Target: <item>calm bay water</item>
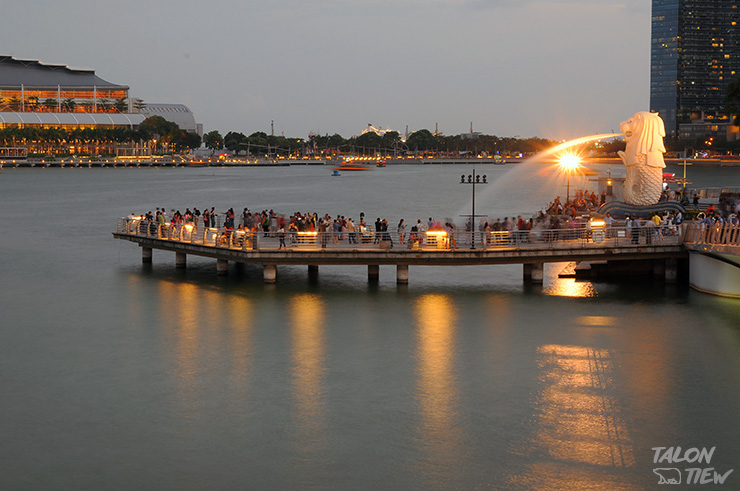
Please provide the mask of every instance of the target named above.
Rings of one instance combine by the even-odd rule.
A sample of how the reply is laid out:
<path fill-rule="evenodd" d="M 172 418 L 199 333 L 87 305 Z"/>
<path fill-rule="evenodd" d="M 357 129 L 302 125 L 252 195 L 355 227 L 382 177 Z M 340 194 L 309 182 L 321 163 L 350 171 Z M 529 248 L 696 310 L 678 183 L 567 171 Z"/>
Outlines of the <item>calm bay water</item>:
<path fill-rule="evenodd" d="M 691 467 L 653 463 L 653 446 L 716 447 L 710 467 L 729 474 L 725 488 L 740 488 L 740 301 L 711 297 L 683 287 L 647 282 L 624 284 L 591 283 L 557 278 L 560 266 L 548 266 L 543 287 L 523 286 L 521 265 L 474 268 L 411 268 L 408 287 L 395 286 L 395 269 L 381 267 L 380 284 L 369 286 L 365 267 L 322 267 L 318 284 L 310 284 L 305 267 L 279 268 L 277 285 L 263 285 L 259 268 L 232 269 L 227 277 L 218 277 L 214 261 L 190 256 L 186 271 L 174 269 L 174 254 L 154 251 L 154 266 L 142 266 L 140 248 L 111 238 L 117 217 L 156 208 L 276 209 L 385 218 L 394 226 L 399 220 L 454 217 L 470 208 L 470 187 L 457 184 L 471 166 L 395 166 L 334 178 L 327 167 L 151 169 L 5 169 L 0 176 L 0 275 L 0 391 L 3 400 L 0 422 L 0 489 L 601 489 L 660 489 L 653 467 Z M 565 189 L 546 167 L 478 166 L 493 184 L 478 190 L 476 212 L 496 217 L 532 214 Z M 740 168 L 689 168 L 689 177 L 699 186 L 740 185 Z"/>

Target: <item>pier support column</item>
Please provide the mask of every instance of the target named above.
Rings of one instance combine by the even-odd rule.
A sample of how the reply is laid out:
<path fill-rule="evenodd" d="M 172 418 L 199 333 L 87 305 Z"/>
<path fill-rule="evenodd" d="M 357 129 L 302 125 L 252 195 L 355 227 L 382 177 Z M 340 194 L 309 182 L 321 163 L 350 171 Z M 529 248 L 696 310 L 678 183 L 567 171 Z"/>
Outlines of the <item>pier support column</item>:
<path fill-rule="evenodd" d="M 379 265 L 375 264 L 370 264 L 372 265 L 368 265 L 368 281 L 372 283 L 377 283 L 379 280 Z"/>
<path fill-rule="evenodd" d="M 523 263 L 523 278 L 526 283 L 541 284 L 543 283 L 544 271 L 544 263 Z"/>
<path fill-rule="evenodd" d="M 397 264 L 397 284 L 408 284 L 409 276 L 409 265 Z"/>
<path fill-rule="evenodd" d="M 226 275 L 228 272 L 228 268 L 229 264 L 228 260 L 221 259 L 217 259 L 217 274 L 220 275 Z"/>
<path fill-rule="evenodd" d="M 654 278 L 659 279 L 664 279 L 666 276 L 666 259 L 658 259 L 653 262 L 653 274 Z"/>
<path fill-rule="evenodd" d="M 148 247 L 142 247 L 142 263 L 147 264 L 148 264 L 152 263 L 153 257 L 153 252 L 152 248 Z"/>
<path fill-rule="evenodd" d="M 276 283 L 276 265 L 272 264 L 263 264 L 263 278 L 265 283 Z"/>
<path fill-rule="evenodd" d="M 187 256 L 186 253 L 180 252 L 176 252 L 176 259 L 175 257 L 176 268 L 185 268 L 186 266 L 186 260 Z"/>
<path fill-rule="evenodd" d="M 319 266 L 317 265 L 308 265 L 308 273 L 309 279 L 312 283 L 313 282 L 317 281 L 319 276 Z"/>
<path fill-rule="evenodd" d="M 678 262 L 676 258 L 667 258 L 665 261 L 665 282 L 671 284 L 677 283 L 678 273 Z"/>

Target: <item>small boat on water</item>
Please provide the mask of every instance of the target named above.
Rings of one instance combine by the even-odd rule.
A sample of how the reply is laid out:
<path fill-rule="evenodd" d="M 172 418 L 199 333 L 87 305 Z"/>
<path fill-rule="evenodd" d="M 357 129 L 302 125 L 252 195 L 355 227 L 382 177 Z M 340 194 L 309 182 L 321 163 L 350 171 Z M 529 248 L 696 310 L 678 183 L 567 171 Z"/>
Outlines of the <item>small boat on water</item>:
<path fill-rule="evenodd" d="M 386 161 L 384 160 L 380 160 L 382 161 L 378 161 L 378 164 L 377 162 L 376 167 L 386 167 Z"/>
<path fill-rule="evenodd" d="M 350 160 L 344 160 L 341 165 L 333 168 L 336 171 L 360 171 L 369 170 L 373 168 L 368 165 L 360 163 Z"/>
<path fill-rule="evenodd" d="M 331 175 L 334 176 L 341 176 L 340 172 L 338 172 L 340 171 L 336 169 L 334 170 L 333 171 Z"/>

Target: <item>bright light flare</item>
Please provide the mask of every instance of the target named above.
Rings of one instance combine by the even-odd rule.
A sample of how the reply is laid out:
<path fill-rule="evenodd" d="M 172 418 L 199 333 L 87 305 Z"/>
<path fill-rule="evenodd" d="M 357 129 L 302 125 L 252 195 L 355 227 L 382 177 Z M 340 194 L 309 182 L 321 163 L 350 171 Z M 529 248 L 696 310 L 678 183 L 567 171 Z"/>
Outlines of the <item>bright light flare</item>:
<path fill-rule="evenodd" d="M 578 155 L 567 153 L 561 156 L 559 160 L 559 166 L 565 171 L 569 173 L 574 171 L 579 168 L 581 161 L 580 157 Z"/>

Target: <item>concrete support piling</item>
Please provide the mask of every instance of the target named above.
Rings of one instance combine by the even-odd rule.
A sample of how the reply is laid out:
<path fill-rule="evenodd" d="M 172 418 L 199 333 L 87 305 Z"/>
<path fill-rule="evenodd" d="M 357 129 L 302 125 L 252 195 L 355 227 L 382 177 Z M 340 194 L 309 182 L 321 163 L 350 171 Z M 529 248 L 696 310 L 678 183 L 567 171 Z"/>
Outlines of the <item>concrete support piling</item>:
<path fill-rule="evenodd" d="M 186 253 L 180 252 L 176 252 L 176 259 L 175 257 L 176 268 L 184 268 L 186 267 L 187 257 Z"/>
<path fill-rule="evenodd" d="M 397 264 L 397 284 L 408 284 L 409 278 L 409 266 L 404 264 Z"/>
<path fill-rule="evenodd" d="M 265 283 L 276 283 L 276 265 L 272 264 L 263 264 L 263 278 Z"/>
<path fill-rule="evenodd" d="M 313 282 L 318 280 L 319 274 L 319 266 L 310 264 L 308 266 L 308 272 L 309 280 Z"/>
<path fill-rule="evenodd" d="M 228 268 L 229 264 L 228 260 L 221 259 L 217 259 L 217 274 L 220 275 L 226 275 L 228 272 Z"/>
<path fill-rule="evenodd" d="M 526 283 L 539 284 L 543 284 L 544 274 L 544 263 L 523 263 L 523 278 Z"/>
<path fill-rule="evenodd" d="M 368 266 L 368 281 L 372 283 L 375 283 L 379 281 L 379 270 L 380 266 L 377 264 L 371 264 L 369 265 Z"/>
<path fill-rule="evenodd" d="M 666 260 L 664 259 L 656 259 L 653 264 L 653 274 L 654 278 L 659 279 L 667 279 Z"/>
<path fill-rule="evenodd" d="M 665 261 L 665 267 L 664 265 L 665 273 L 665 282 L 671 284 L 677 283 L 678 279 L 678 260 L 675 258 L 667 258 Z"/>
<path fill-rule="evenodd" d="M 142 263 L 147 264 L 151 264 L 153 259 L 153 252 L 152 248 L 148 247 L 142 247 Z"/>

